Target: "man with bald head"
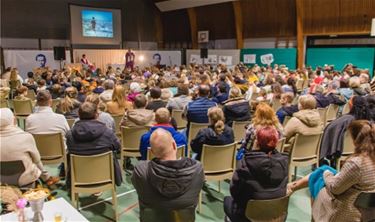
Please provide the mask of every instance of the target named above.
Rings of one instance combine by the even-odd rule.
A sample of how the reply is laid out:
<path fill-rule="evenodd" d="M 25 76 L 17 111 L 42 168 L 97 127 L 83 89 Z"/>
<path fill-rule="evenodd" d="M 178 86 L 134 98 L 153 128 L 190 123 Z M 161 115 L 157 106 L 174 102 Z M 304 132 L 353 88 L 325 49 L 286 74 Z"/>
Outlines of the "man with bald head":
<path fill-rule="evenodd" d="M 204 173 L 201 163 L 190 158 L 183 157 L 179 159 L 176 158 L 177 146 L 171 134 L 164 129 L 158 128 L 152 132 L 150 139 L 151 151 L 155 157 L 152 161 L 141 161 L 135 168 L 131 179 L 134 186 L 137 191 L 139 200 L 141 220 L 142 221 L 143 210 L 146 208 L 165 210 L 176 210 L 190 208 L 196 209 L 198 198 L 204 182 Z"/>
<path fill-rule="evenodd" d="M 184 115 L 183 115 L 187 120 L 188 123 L 187 128 L 188 130 L 190 122 L 201 123 L 208 123 L 208 118 L 207 113 L 208 109 L 217 105 L 216 103 L 208 98 L 210 91 L 210 86 L 206 84 L 201 84 L 198 89 L 198 98 L 192 102 L 188 103 L 184 110 Z"/>
<path fill-rule="evenodd" d="M 142 161 L 147 159 L 147 155 L 148 147 L 150 147 L 150 138 L 152 133 L 157 129 L 161 128 L 169 132 L 176 143 L 178 147 L 183 145 L 187 147 L 186 137 L 181 133 L 176 130 L 175 129 L 170 123 L 171 122 L 171 118 L 169 110 L 166 108 L 160 108 L 156 110 L 155 115 L 155 120 L 156 124 L 155 124 L 151 127 L 150 131 L 146 133 L 141 137 L 140 148 L 141 157 Z"/>

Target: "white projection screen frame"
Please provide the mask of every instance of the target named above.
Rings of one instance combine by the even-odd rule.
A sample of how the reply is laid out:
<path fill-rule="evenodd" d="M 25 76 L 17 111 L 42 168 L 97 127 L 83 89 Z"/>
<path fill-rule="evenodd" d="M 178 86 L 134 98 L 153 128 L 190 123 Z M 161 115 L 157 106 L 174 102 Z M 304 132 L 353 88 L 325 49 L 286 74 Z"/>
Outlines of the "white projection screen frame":
<path fill-rule="evenodd" d="M 119 9 L 100 8 L 88 7 L 71 4 L 69 5 L 70 15 L 70 20 L 71 42 L 72 45 L 120 45 L 122 41 L 122 37 L 121 14 L 121 10 Z M 84 10 L 90 10 L 102 12 L 111 12 L 113 20 L 113 37 L 92 37 L 84 36 L 83 34 L 82 11 Z"/>

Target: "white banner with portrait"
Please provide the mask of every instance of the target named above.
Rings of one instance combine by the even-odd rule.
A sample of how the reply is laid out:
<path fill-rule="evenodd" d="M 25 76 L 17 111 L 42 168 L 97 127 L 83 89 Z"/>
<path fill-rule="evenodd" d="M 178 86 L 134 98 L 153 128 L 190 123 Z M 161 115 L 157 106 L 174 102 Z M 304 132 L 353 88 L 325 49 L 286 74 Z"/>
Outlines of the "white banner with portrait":
<path fill-rule="evenodd" d="M 4 50 L 4 59 L 5 67 L 11 67 L 19 69 L 19 73 L 23 78 L 27 78 L 27 72 L 33 71 L 35 69 L 41 67 L 48 67 L 53 70 L 54 69 L 60 69 L 60 61 L 54 60 L 53 50 Z M 70 58 L 70 54 L 68 50 L 65 52 L 66 56 L 66 60 L 61 63 L 63 68 L 66 62 L 67 64 L 71 63 Z"/>
<path fill-rule="evenodd" d="M 123 69 L 125 66 L 125 55 L 128 50 L 123 50 L 95 49 L 77 49 L 73 51 L 74 62 L 79 63 L 81 58 L 84 53 L 89 62 L 93 64 L 96 68 L 100 68 L 105 70 L 108 66 L 112 66 L 114 68 L 119 68 Z M 134 66 L 138 66 L 142 68 L 148 66 L 157 65 L 160 67 L 172 66 L 174 65 L 181 66 L 181 51 L 159 51 L 155 50 L 149 51 L 131 50 L 135 55 Z"/>

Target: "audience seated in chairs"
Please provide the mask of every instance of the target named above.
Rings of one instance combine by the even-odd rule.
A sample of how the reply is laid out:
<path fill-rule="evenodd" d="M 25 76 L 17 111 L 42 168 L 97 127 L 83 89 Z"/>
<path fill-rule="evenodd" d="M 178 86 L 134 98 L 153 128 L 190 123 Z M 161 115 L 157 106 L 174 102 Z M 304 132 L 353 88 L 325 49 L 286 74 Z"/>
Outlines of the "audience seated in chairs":
<path fill-rule="evenodd" d="M 169 132 L 172 136 L 176 143 L 178 147 L 184 145 L 185 145 L 185 149 L 187 147 L 186 136 L 176 130 L 175 129 L 170 123 L 171 119 L 168 109 L 164 108 L 160 108 L 156 111 L 155 115 L 155 119 L 156 123 L 151 127 L 150 131 L 145 134 L 141 137 L 140 146 L 141 160 L 146 160 L 147 159 L 147 155 L 148 149 L 150 146 L 150 139 L 151 135 L 156 129 L 161 128 Z"/>
<path fill-rule="evenodd" d="M 375 192 L 375 125 L 367 120 L 355 120 L 349 125 L 348 129 L 353 140 L 355 148 L 354 154 L 346 160 L 340 172 L 336 174 L 332 168 L 325 166 L 319 168 L 312 173 L 301 179 L 288 185 L 289 189 L 293 191 L 309 186 L 310 191 L 313 199 L 312 210 L 312 214 L 314 221 L 360 221 L 361 216 L 359 211 L 354 205 L 354 201 L 361 192 Z"/>
<path fill-rule="evenodd" d="M 269 105 L 264 103 L 259 103 L 261 104 L 257 105 L 256 110 L 252 119 L 252 123 L 248 126 L 245 135 L 245 137 L 242 143 L 241 148 L 242 151 L 247 150 L 251 150 L 254 144 L 256 136 L 256 133 L 258 129 L 266 126 L 272 126 L 276 128 L 278 130 L 279 134 L 279 138 L 282 138 L 283 134 L 283 128 L 281 124 L 280 124 L 274 111 Z"/>
<path fill-rule="evenodd" d="M 244 157 L 240 162 L 233 176 L 230 187 L 231 196 L 224 198 L 224 213 L 234 222 L 248 221 L 244 215 L 247 203 L 250 199 L 259 200 L 264 200 L 277 198 L 286 196 L 287 192 L 288 174 L 288 165 L 289 159 L 288 155 L 284 153 L 280 153 L 275 149 L 279 139 L 279 134 L 276 128 L 272 126 L 266 126 L 258 129 L 256 133 L 256 141 L 252 150 L 246 151 Z"/>
<path fill-rule="evenodd" d="M 348 126 L 352 121 L 357 120 L 375 120 L 375 116 L 371 116 L 371 112 L 375 113 L 374 105 L 372 108 L 369 107 L 365 97 L 358 96 L 354 96 L 350 101 L 349 99 L 350 112 L 332 121 L 325 129 L 322 138 L 321 146 L 320 151 L 320 159 L 327 158 L 333 160 L 339 156 L 343 150 L 344 142 L 344 135 Z M 375 96 L 368 96 L 369 100 L 375 98 Z"/>
<path fill-rule="evenodd" d="M 124 87 L 120 85 L 116 85 L 113 91 L 112 98 L 112 100 L 111 101 L 106 103 L 108 113 L 112 114 L 113 115 L 122 115 L 124 114 L 126 110 L 130 110 L 133 109 L 133 105 L 132 102 L 128 101 L 126 98 L 126 92 Z"/>
<path fill-rule="evenodd" d="M 208 110 L 209 128 L 200 129 L 196 137 L 192 140 L 190 144 L 193 151 L 197 154 L 196 159 L 200 161 L 202 150 L 203 144 L 212 145 L 225 145 L 229 144 L 234 143 L 234 133 L 232 129 L 228 126 L 224 124 L 225 120 L 223 112 L 219 107 L 213 107 Z"/>
<path fill-rule="evenodd" d="M 232 87 L 229 91 L 229 99 L 223 103 L 223 110 L 225 118 L 225 122 L 228 126 L 232 126 L 234 120 L 235 121 L 250 121 L 251 119 L 251 109 L 248 101 L 245 100 L 242 96 L 241 91 L 240 89 L 236 87 Z"/>
<path fill-rule="evenodd" d="M 77 94 L 78 92 L 76 88 L 74 87 L 67 87 L 64 93 L 64 98 L 61 99 L 59 104 L 57 105 L 56 112 L 57 113 L 63 114 L 67 119 L 73 119 L 78 118 L 78 110 L 81 103 L 77 100 Z"/>
<path fill-rule="evenodd" d="M 154 116 L 154 111 L 145 109 L 147 102 L 146 96 L 142 94 L 138 94 L 140 95 L 135 96 L 133 104 L 134 108 L 134 109 L 126 111 L 121 121 L 121 126 L 131 127 L 144 126 L 152 126 L 154 122 L 155 117 Z"/>
<path fill-rule="evenodd" d="M 28 92 L 28 88 L 25 86 L 20 86 L 20 87 L 16 89 L 16 91 L 17 95 L 14 98 L 14 99 L 19 100 L 29 100 L 31 99 L 27 97 Z"/>
<path fill-rule="evenodd" d="M 175 210 L 189 208 L 195 209 L 198 203 L 198 197 L 204 183 L 204 175 L 201 163 L 192 159 L 184 157 L 178 160 L 176 158 L 177 146 L 173 138 L 169 132 L 161 128 L 157 128 L 151 135 L 150 141 L 151 151 L 155 157 L 153 160 L 139 162 L 135 167 L 131 180 L 137 192 L 139 201 L 141 221 L 144 209 L 149 208 L 157 210 Z"/>
<path fill-rule="evenodd" d="M 330 102 L 330 100 L 323 94 L 324 90 L 324 88 L 320 85 L 316 85 L 313 94 L 316 100 L 316 108 L 324 108 L 329 106 Z"/>
<path fill-rule="evenodd" d="M 218 84 L 217 89 L 218 87 L 218 92 L 212 99 L 212 101 L 217 102 L 215 103 L 220 104 L 222 105 L 227 99 L 228 101 L 229 93 L 227 91 L 226 84 L 221 82 L 221 83 Z"/>
<path fill-rule="evenodd" d="M 112 116 L 108 113 L 104 111 L 105 109 L 105 103 L 101 101 L 100 100 L 99 95 L 95 94 L 91 94 L 87 96 L 85 101 L 88 102 L 94 103 L 98 108 L 97 113 L 98 111 L 98 118 L 97 120 L 104 123 L 106 126 L 108 128 L 112 130 L 113 130 L 114 133 L 116 129 L 115 126 L 115 122 Z M 78 121 L 79 119 L 75 120 Z"/>
<path fill-rule="evenodd" d="M 280 102 L 282 107 L 277 110 L 276 114 L 279 120 L 280 124 L 283 124 L 284 120 L 286 116 L 292 117 L 294 113 L 298 112 L 298 105 L 296 105 L 292 104 L 292 103 L 294 99 L 294 94 L 291 92 L 286 92 L 288 93 L 283 93 L 281 96 Z"/>
<path fill-rule="evenodd" d="M 94 155 L 104 153 L 110 151 L 119 152 L 121 146 L 119 141 L 112 129 L 107 128 L 104 123 L 97 120 L 98 116 L 97 108 L 96 104 L 88 102 L 84 102 L 80 107 L 78 112 L 80 120 L 75 123 L 71 131 L 68 132 L 66 136 L 67 138 L 67 144 L 68 154 L 87 155 Z M 122 182 L 121 168 L 117 160 L 113 154 L 114 159 L 115 179 L 116 185 L 120 186 Z M 70 186 L 70 174 L 68 169 L 68 174 L 66 182 L 68 187 Z"/>
<path fill-rule="evenodd" d="M 156 111 L 157 109 L 166 107 L 167 103 L 161 99 L 161 95 L 162 93 L 160 88 L 158 87 L 154 87 L 150 89 L 150 93 L 151 101 L 147 104 L 146 109 Z"/>
<path fill-rule="evenodd" d="M 113 91 L 115 84 L 113 80 L 109 79 L 108 79 L 104 81 L 103 84 L 104 91 L 100 94 L 100 100 L 105 103 L 110 102 L 112 99 Z"/>
<path fill-rule="evenodd" d="M 297 134 L 297 133 L 305 135 L 312 134 L 320 133 L 323 129 L 321 118 L 319 112 L 315 109 L 317 103 L 315 98 L 311 95 L 304 95 L 299 97 L 298 102 L 298 107 L 299 111 L 293 114 L 293 117 L 289 120 L 284 129 L 285 136 L 288 143 L 292 143 L 291 138 Z"/>
<path fill-rule="evenodd" d="M 177 89 L 177 93 L 174 97 L 170 98 L 167 104 L 167 107 L 170 111 L 175 110 L 183 110 L 186 105 L 193 100 L 189 97 L 189 89 L 188 85 L 184 84 L 179 84 L 178 88 Z"/>
<path fill-rule="evenodd" d="M 15 118 L 13 114 L 9 108 L 0 108 L 0 123 L 1 157 L 1 161 L 9 161 L 22 160 L 25 170 L 19 179 L 18 183 L 19 187 L 32 185 L 36 181 L 40 178 L 44 181 L 49 185 L 51 185 L 59 181 L 59 179 L 54 177 L 49 177 L 48 172 L 44 169 L 42 164 L 40 155 L 35 143 L 33 136 L 29 133 L 25 132 L 19 128 L 15 124 Z"/>

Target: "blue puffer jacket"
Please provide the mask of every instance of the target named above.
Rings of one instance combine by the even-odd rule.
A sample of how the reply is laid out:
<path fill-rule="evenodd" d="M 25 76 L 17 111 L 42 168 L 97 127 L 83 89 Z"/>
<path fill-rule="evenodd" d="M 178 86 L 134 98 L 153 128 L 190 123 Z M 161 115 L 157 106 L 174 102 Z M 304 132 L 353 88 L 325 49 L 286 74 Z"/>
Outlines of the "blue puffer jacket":
<path fill-rule="evenodd" d="M 148 159 L 147 158 L 147 155 L 148 147 L 150 147 L 150 139 L 151 135 L 156 129 L 161 128 L 165 130 L 170 132 L 175 141 L 178 147 L 179 146 L 185 145 L 185 149 L 187 153 L 187 143 L 185 135 L 184 135 L 173 128 L 173 126 L 168 124 L 158 124 L 151 127 L 150 131 L 146 133 L 141 137 L 140 146 L 141 159 L 144 160 Z"/>

